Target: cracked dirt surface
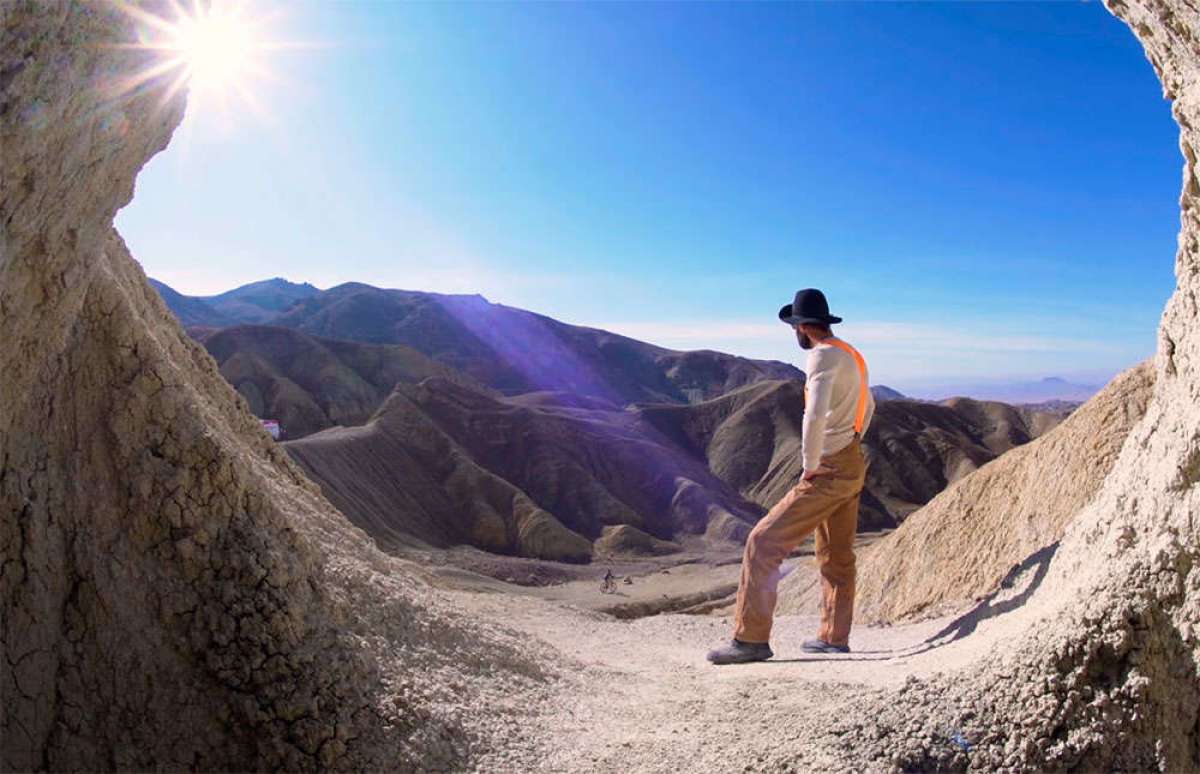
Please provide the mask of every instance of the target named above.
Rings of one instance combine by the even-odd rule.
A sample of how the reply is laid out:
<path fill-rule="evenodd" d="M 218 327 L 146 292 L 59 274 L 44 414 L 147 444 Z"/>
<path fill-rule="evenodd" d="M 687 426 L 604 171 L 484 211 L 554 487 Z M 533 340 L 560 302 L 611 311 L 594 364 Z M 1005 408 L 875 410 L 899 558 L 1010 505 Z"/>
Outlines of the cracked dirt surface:
<path fill-rule="evenodd" d="M 525 600 L 438 592 L 418 567 L 380 554 L 332 508 L 265 434 L 201 348 L 185 338 L 112 228 L 113 214 L 131 197 L 134 175 L 167 142 L 184 106 L 151 84 L 119 97 L 111 85 L 145 63 L 140 52 L 112 46 L 132 39 L 134 23 L 113 4 L 12 0 L 0 4 L 0 346 L 0 760 L 4 768 L 388 769 L 657 768 L 690 761 L 692 770 L 728 770 L 732 761 L 754 768 L 1192 770 L 1200 767 L 1197 625 L 1200 619 L 1200 316 L 1200 232 L 1196 159 L 1200 113 L 1200 11 L 1188 0 L 1110 0 L 1109 6 L 1139 35 L 1173 105 L 1185 163 L 1176 290 L 1161 322 L 1153 397 L 1096 494 L 1070 519 L 1053 551 L 1035 558 L 1037 586 L 1018 606 L 978 623 L 953 644 L 908 656 L 901 683 L 881 663 L 760 665 L 739 673 L 717 672 L 695 661 L 722 628 L 720 620 L 669 616 L 621 624 Z M 920 642 L 927 629 L 890 630 L 892 641 Z M 807 626 L 785 621 L 786 642 Z M 1011 488 L 1036 486 L 1036 480 L 1013 477 Z"/>

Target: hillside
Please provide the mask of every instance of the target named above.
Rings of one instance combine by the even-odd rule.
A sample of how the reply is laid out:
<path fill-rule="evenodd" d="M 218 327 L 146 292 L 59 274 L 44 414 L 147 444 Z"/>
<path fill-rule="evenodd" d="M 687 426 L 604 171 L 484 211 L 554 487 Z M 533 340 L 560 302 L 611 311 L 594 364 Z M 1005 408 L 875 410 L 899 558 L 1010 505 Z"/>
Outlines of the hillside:
<path fill-rule="evenodd" d="M 434 375 L 452 381 L 467 381 L 466 377 L 404 345 L 370 345 L 344 341 L 319 339 L 290 329 L 265 326 L 235 326 L 214 331 L 198 337 L 219 365 L 222 376 L 245 398 L 252 413 L 260 417 L 280 420 L 286 438 L 299 438 L 335 425 L 360 425 L 367 421 L 398 383 L 415 383 Z"/>
<path fill-rule="evenodd" d="M 686 402 L 706 399 L 762 379 L 803 378 L 798 368 L 776 361 L 761 361 L 708 351 L 677 352 L 601 330 L 566 324 L 539 314 L 488 302 L 484 297 L 383 289 L 352 282 L 326 290 L 272 279 L 208 298 L 187 297 L 167 289 L 163 296 L 187 325 L 220 326 L 219 320 L 238 314 L 241 320 L 291 328 L 316 337 L 372 344 L 405 344 L 487 386 L 511 394 L 545 390 L 597 397 L 618 406 L 639 402 Z M 206 320 L 196 309 L 210 308 L 214 317 Z"/>
<path fill-rule="evenodd" d="M 308 283 L 293 283 L 278 277 L 248 284 L 213 296 L 198 297 L 190 300 L 201 302 L 229 320 L 245 324 L 259 324 L 266 323 L 301 300 L 312 297 L 320 293 L 316 287 Z"/>
<path fill-rule="evenodd" d="M 875 417 L 862 442 L 869 462 L 866 486 L 860 510 L 860 530 L 891 528 L 943 489 L 1014 446 L 1025 443 L 1058 421 L 1056 416 L 1020 410 L 1010 406 L 959 399 L 943 405 L 894 398 L 878 404 Z M 660 433 L 709 466 L 714 473 L 748 499 L 768 507 L 783 496 L 801 476 L 800 444 L 803 409 L 803 384 L 794 382 L 761 382 L 703 403 L 686 406 L 658 405 L 637 407 L 639 414 Z"/>
<path fill-rule="evenodd" d="M 794 485 L 801 471 L 799 453 L 804 388 L 799 381 L 763 381 L 695 405 L 655 404 L 624 411 L 598 399 L 548 392 L 504 397 L 461 379 L 430 378 L 417 384 L 401 384 L 363 428 L 333 428 L 285 445 L 334 505 L 391 551 L 419 545 L 444 548 L 462 544 L 510 556 L 580 562 L 593 558 L 592 545 L 608 527 L 623 526 L 639 530 L 641 544 L 661 553 L 667 543 L 741 539 L 760 514 Z M 1022 415 L 1011 408 L 958 404 L 966 418 L 947 406 L 896 400 L 882 415 L 865 440 L 869 458 L 890 455 L 889 464 L 871 465 L 860 512 L 860 530 L 887 530 L 947 484 L 997 456 L 988 443 L 1000 449 L 1025 438 L 1013 425 L 999 434 L 993 413 L 1015 422 Z M 626 529 L 621 545 L 637 545 Z M 883 446 L 905 447 L 902 455 Z"/>
<path fill-rule="evenodd" d="M 400 385 L 365 427 L 324 431 L 284 446 L 344 514 L 391 550 L 417 540 L 436 547 L 467 544 L 498 553 L 570 561 L 589 561 L 592 542 L 601 537 L 605 527 L 627 525 L 665 542 L 689 538 L 726 542 L 742 540 L 763 510 L 738 495 L 700 463 L 654 435 L 633 413 L 601 405 L 581 406 L 575 398 L 559 401 L 547 394 L 504 398 L 462 384 L 434 378 L 417 385 Z"/>
<path fill-rule="evenodd" d="M 165 284 L 151 278 L 147 281 L 158 293 L 168 307 L 184 327 L 218 328 L 236 324 L 236 320 L 213 308 L 202 299 L 183 295 Z"/>
<path fill-rule="evenodd" d="M 593 424 L 611 423 L 614 437 L 641 432 L 641 441 L 699 461 L 747 500 L 767 508 L 782 496 L 800 476 L 799 452 L 800 422 L 803 412 L 803 383 L 800 379 L 771 380 L 751 361 L 715 352 L 671 352 L 632 342 L 635 346 L 657 351 L 656 362 L 678 384 L 707 384 L 685 395 L 691 403 L 656 402 L 633 407 L 644 422 L 630 427 L 627 414 L 605 398 L 578 392 L 538 391 L 521 394 L 520 405 L 591 408 Z M 478 388 L 476 381 L 406 345 L 361 343 L 318 337 L 280 326 L 238 326 L 194 333 L 219 363 L 222 373 L 260 417 L 280 420 L 287 438 L 295 440 L 330 427 L 362 425 L 377 410 L 397 383 L 415 384 L 432 375 Z M 942 405 L 905 399 L 889 390 L 864 441 L 871 464 L 860 513 L 860 530 L 890 529 L 948 485 L 1015 445 L 1026 442 L 1057 422 L 1058 415 L 956 398 Z M 435 545 L 452 545 L 455 538 L 479 547 L 505 544 L 503 551 L 521 553 L 512 542 L 473 539 L 470 531 L 453 529 L 433 539 Z M 592 449 L 585 464 L 596 469 L 606 464 L 603 450 Z M 325 457 L 310 460 L 312 475 L 330 477 L 322 468 Z M 371 532 L 388 542 L 397 538 L 382 527 Z M 701 392 L 724 389 L 718 397 L 701 400 Z M 401 490 L 391 492 L 396 502 L 411 502 Z M 358 523 L 382 525 L 381 520 L 362 516 Z M 378 489 L 368 482 L 359 483 L 359 490 Z M 429 504 L 429 512 L 443 512 L 441 505 Z M 380 499 L 373 509 L 393 508 Z M 509 345 L 530 346 L 514 337 Z M 380 297 L 394 300 L 395 292 L 387 291 Z M 578 442 L 589 443 L 594 437 L 584 434 Z M 636 384 L 636 368 L 626 381 Z M 520 492 L 524 485 L 509 481 Z"/>

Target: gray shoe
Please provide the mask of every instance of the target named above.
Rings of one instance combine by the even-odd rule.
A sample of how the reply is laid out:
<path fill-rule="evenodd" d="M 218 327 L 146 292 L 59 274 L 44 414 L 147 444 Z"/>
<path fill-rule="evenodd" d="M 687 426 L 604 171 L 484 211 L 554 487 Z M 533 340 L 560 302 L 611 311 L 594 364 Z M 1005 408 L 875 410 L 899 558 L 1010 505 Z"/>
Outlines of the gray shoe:
<path fill-rule="evenodd" d="M 827 642 L 821 639 L 811 639 L 803 642 L 801 646 L 802 651 L 809 653 L 850 653 L 850 648 L 846 645 L 835 645 Z"/>
<path fill-rule="evenodd" d="M 774 655 L 767 643 L 748 643 L 734 639 L 727 645 L 710 651 L 707 655 L 707 660 L 718 665 L 738 663 L 747 663 L 768 660 Z"/>

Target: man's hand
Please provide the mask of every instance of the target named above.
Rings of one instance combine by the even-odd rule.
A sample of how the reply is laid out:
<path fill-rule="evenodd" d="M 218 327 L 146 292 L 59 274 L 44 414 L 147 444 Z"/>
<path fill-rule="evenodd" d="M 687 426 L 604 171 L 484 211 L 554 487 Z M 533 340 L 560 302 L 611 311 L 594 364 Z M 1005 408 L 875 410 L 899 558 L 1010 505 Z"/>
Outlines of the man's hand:
<path fill-rule="evenodd" d="M 811 471 L 805 470 L 801 479 L 807 481 L 819 476 L 830 475 L 834 472 L 830 467 L 822 463 L 819 467 Z"/>

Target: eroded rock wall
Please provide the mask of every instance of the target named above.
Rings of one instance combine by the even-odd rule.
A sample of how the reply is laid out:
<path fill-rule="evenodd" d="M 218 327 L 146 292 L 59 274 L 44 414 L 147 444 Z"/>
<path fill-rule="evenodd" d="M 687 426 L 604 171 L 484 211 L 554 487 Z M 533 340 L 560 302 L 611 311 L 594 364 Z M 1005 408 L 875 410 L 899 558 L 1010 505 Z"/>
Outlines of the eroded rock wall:
<path fill-rule="evenodd" d="M 113 86 L 148 64 L 147 53 L 122 46 L 135 40 L 134 20 L 112 3 L 0 2 L 0 459 L 0 769 L 202 769 L 206 770 L 449 767 L 464 759 L 483 730 L 464 718 L 466 705 L 482 699 L 490 675 L 505 675 L 508 692 L 543 682 L 545 671 L 516 657 L 505 633 L 463 622 L 402 564 L 383 556 L 338 514 L 261 429 L 202 348 L 183 335 L 112 227 L 113 215 L 132 197 L 134 176 L 147 159 L 166 145 L 183 112 L 182 97 L 166 99 L 159 80 L 122 95 Z M 147 3 L 147 10 L 171 13 L 169 4 Z M 462 674 L 485 674 L 464 688 Z"/>
<path fill-rule="evenodd" d="M 1200 230 L 1197 152 L 1200 136 L 1200 8 L 1186 0 L 1109 0 L 1108 8 L 1135 31 L 1160 77 L 1181 131 L 1180 145 L 1185 162 L 1176 271 L 1178 286 L 1161 318 L 1154 393 L 1145 417 L 1132 430 L 1096 497 L 1072 520 L 1036 592 L 1012 618 L 1003 647 L 974 666 L 928 681 L 912 681 L 897 693 L 882 694 L 835 728 L 829 743 L 854 763 L 918 770 L 975 768 L 1200 771 L 1200 680 L 1196 677 L 1200 650 L 1200 324 Z"/>

